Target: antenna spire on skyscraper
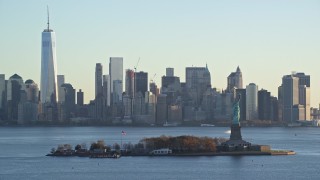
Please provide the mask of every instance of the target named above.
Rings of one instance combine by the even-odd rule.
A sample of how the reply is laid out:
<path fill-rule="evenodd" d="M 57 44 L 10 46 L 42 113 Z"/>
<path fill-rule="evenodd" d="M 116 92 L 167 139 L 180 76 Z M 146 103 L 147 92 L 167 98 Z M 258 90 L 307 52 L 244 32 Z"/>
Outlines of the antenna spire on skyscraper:
<path fill-rule="evenodd" d="M 47 16 L 48 20 L 47 22 L 47 26 L 48 32 L 50 30 L 49 27 L 49 9 L 47 4 Z"/>

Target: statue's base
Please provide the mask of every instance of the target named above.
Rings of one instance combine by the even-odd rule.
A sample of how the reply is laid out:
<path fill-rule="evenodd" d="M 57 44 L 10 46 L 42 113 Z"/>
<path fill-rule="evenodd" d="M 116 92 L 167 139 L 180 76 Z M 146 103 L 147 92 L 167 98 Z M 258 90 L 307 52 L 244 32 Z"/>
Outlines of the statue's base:
<path fill-rule="evenodd" d="M 242 140 L 241 130 L 241 126 L 238 124 L 232 124 L 231 127 L 231 131 L 230 140 Z"/>
<path fill-rule="evenodd" d="M 241 131 L 241 126 L 238 124 L 232 124 L 231 127 L 231 131 L 230 140 L 227 141 L 223 143 L 219 146 L 218 147 L 218 151 L 228 151 L 226 152 L 235 151 L 241 151 L 246 150 L 251 147 L 251 143 L 246 141 L 242 140 Z"/>

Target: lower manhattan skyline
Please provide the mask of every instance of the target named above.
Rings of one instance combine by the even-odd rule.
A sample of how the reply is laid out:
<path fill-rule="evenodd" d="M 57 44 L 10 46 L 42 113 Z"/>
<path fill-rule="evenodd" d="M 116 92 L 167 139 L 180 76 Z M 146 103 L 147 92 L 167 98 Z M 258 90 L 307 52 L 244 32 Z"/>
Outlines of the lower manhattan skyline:
<path fill-rule="evenodd" d="M 282 77 L 294 71 L 303 72 L 311 76 L 311 107 L 318 107 L 320 100 L 320 78 L 317 65 L 320 57 L 320 22 L 320 1 L 268 1 L 264 2 L 250 1 L 230 1 L 226 2 L 210 1 L 165 1 L 161 2 L 129 1 L 102 1 L 84 2 L 70 1 L 66 2 L 44 1 L 28 1 L 24 2 L 0 0 L 0 32 L 1 36 L 0 47 L 1 74 L 5 74 L 7 79 L 15 73 L 19 74 L 24 80 L 31 79 L 40 85 L 41 57 L 41 37 L 40 32 L 44 29 L 47 18 L 46 13 L 46 5 L 50 7 L 50 24 L 56 31 L 57 67 L 57 74 L 65 75 L 65 81 L 72 84 L 76 90 L 83 89 L 86 104 L 95 97 L 95 80 L 94 76 L 96 62 L 102 64 L 104 74 L 109 74 L 108 65 L 110 57 L 123 57 L 123 69 L 134 69 L 140 59 L 136 71 L 144 71 L 149 73 L 149 81 L 155 73 L 154 80 L 159 87 L 161 83 L 161 77 L 165 75 L 167 66 L 174 68 L 174 74 L 180 77 L 181 82 L 185 82 L 185 67 L 204 67 L 207 63 L 211 76 L 211 85 L 219 89 L 227 89 L 227 76 L 240 65 L 243 78 L 243 87 L 252 83 L 257 84 L 259 88 L 270 90 L 273 96 L 278 96 L 278 88 L 282 82 Z"/>

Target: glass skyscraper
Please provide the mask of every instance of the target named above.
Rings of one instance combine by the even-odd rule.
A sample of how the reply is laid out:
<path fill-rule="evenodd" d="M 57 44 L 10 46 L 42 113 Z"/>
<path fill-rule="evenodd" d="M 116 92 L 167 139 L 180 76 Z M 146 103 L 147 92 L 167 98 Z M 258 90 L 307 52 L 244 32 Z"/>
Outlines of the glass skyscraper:
<path fill-rule="evenodd" d="M 123 83 L 123 58 L 121 57 L 110 57 L 109 67 L 110 81 L 110 89 L 113 99 L 112 97 L 112 102 L 115 103 L 121 101 L 122 101 Z"/>
<path fill-rule="evenodd" d="M 250 84 L 246 86 L 246 119 L 249 120 L 257 120 L 258 118 L 258 86 L 256 84 L 252 83 L 250 83 Z"/>
<path fill-rule="evenodd" d="M 42 39 L 41 60 L 41 89 L 41 94 L 40 99 L 41 103 L 56 103 L 57 101 L 57 78 L 56 73 L 57 69 L 56 60 L 56 39 L 55 32 L 49 28 L 49 16 L 48 14 L 48 19 L 47 28 L 42 33 Z"/>

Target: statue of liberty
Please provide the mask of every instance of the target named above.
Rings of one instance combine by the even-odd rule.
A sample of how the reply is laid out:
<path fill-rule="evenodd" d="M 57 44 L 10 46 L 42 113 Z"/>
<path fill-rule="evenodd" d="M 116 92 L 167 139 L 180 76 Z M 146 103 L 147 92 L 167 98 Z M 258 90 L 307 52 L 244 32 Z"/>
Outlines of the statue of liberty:
<path fill-rule="evenodd" d="M 237 97 L 233 105 L 233 119 L 232 124 L 235 125 L 240 125 L 240 121 L 239 123 L 240 117 L 240 109 L 239 102 L 240 104 L 241 95 L 239 94 L 237 94 Z"/>

